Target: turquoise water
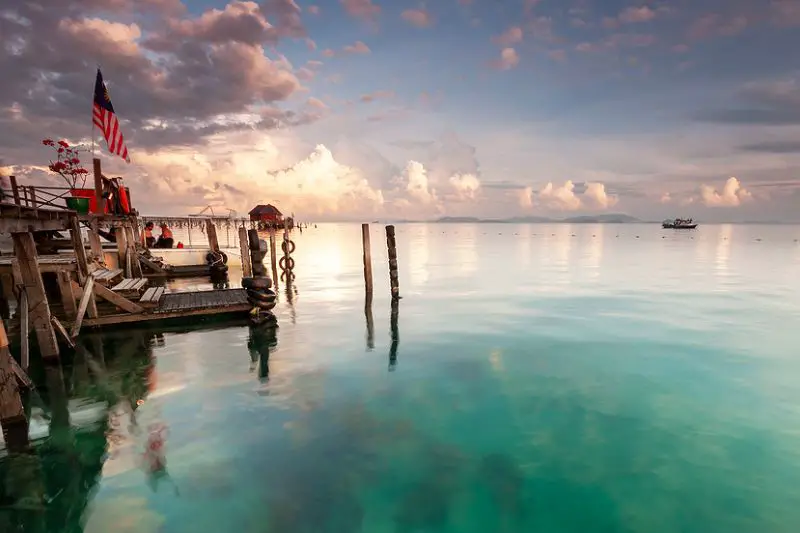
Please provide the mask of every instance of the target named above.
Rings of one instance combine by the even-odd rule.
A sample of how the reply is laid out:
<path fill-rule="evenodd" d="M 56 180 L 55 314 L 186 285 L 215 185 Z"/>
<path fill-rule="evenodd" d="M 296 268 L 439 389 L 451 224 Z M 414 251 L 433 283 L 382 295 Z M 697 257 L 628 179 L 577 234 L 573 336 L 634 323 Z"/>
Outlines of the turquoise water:
<path fill-rule="evenodd" d="M 800 360 L 796 355 L 800 337 L 800 228 L 789 226 L 706 226 L 686 234 L 637 225 L 398 225 L 401 301 L 392 320 L 382 226 L 371 228 L 376 295 L 370 312 L 365 310 L 358 225 L 323 225 L 296 236 L 297 294 L 280 298 L 278 331 L 224 323 L 157 330 L 133 329 L 85 341 L 92 358 L 75 357 L 62 371 L 39 372 L 42 395 L 31 399 L 34 412 L 53 412 L 49 437 L 41 436 L 35 458 L 6 458 L 2 465 L 4 500 L 0 521 L 29 531 L 202 532 L 579 532 L 794 533 L 800 528 Z M 7 494 L 22 486 L 47 498 L 40 508 L 15 504 Z M 143 454 L 157 432 L 162 431 L 163 453 Z M 179 287 L 208 287 L 204 280 L 178 282 Z"/>

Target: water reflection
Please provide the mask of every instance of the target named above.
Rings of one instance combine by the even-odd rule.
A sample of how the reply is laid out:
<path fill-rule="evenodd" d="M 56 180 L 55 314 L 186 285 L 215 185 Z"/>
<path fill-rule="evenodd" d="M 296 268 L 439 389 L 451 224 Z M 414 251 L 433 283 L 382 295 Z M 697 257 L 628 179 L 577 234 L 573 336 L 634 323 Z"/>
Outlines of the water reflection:
<path fill-rule="evenodd" d="M 397 362 L 397 354 L 400 340 L 399 335 L 398 321 L 399 319 L 399 299 L 392 299 L 391 303 L 390 322 L 390 329 L 391 341 L 389 357 L 389 370 L 392 371 L 395 369 Z"/>
<path fill-rule="evenodd" d="M 430 232 L 434 230 L 427 224 L 415 225 L 406 226 L 407 235 L 406 237 L 408 244 L 408 259 L 410 280 L 415 289 L 420 289 L 429 279 L 430 245 Z M 403 258 L 398 258 L 401 262 Z"/>
<path fill-rule="evenodd" d="M 371 351 L 375 348 L 374 333 L 374 323 L 372 307 L 372 296 L 370 293 L 365 299 L 365 305 L 364 309 L 366 324 L 366 347 L 367 351 Z"/>
<path fill-rule="evenodd" d="M 728 276 L 729 272 L 729 264 L 731 249 L 731 243 L 733 236 L 733 226 L 730 224 L 723 224 L 718 227 L 715 260 L 715 272 L 718 277 L 723 278 Z"/>
<path fill-rule="evenodd" d="M 269 363 L 270 351 L 277 346 L 277 327 L 273 324 L 265 323 L 256 325 L 251 324 L 249 327 L 249 335 L 247 343 L 251 359 L 251 372 L 257 369 L 259 379 L 263 382 L 269 381 Z"/>

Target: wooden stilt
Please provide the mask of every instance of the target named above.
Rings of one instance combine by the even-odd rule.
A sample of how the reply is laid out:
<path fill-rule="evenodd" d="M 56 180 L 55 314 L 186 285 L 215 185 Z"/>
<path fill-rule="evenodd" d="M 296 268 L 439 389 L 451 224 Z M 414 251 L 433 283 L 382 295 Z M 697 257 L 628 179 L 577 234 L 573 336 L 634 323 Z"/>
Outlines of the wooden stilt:
<path fill-rule="evenodd" d="M 397 355 L 399 344 L 399 329 L 398 325 L 399 313 L 399 298 L 392 298 L 391 303 L 390 323 L 391 341 L 389 357 L 389 369 L 393 370 L 397 363 Z"/>
<path fill-rule="evenodd" d="M 20 327 L 20 358 L 22 366 L 26 371 L 29 368 L 30 352 L 29 331 L 30 333 L 30 321 L 29 304 L 26 292 L 22 291 L 20 295 L 19 307 Z"/>
<path fill-rule="evenodd" d="M 13 371 L 12 357 L 8 348 L 8 340 L 3 323 L 0 320 L 0 421 L 7 449 L 13 453 L 19 453 L 25 451 L 29 447 L 28 424 L 20 394 L 18 383 Z"/>
<path fill-rule="evenodd" d="M 30 311 L 30 318 L 37 335 L 38 343 L 43 359 L 58 359 L 59 352 L 50 318 L 49 306 L 39 268 L 34 240 L 31 233 L 13 233 L 12 237 L 14 242 L 14 247 L 27 297 Z"/>
<path fill-rule="evenodd" d="M 92 256 L 101 263 L 105 263 L 99 232 L 99 219 L 93 218 L 90 223 L 90 228 L 88 232 Z"/>
<path fill-rule="evenodd" d="M 57 277 L 61 300 L 62 305 L 64 309 L 65 315 L 69 320 L 73 320 L 77 314 L 76 299 L 72 289 L 69 271 L 61 270 L 57 272 Z"/>
<path fill-rule="evenodd" d="M 243 227 L 238 228 L 238 236 L 240 248 L 240 251 L 242 262 L 243 277 L 252 277 L 253 273 L 250 254 L 248 233 L 246 228 L 242 226 Z"/>
<path fill-rule="evenodd" d="M 123 226 L 118 226 L 114 228 L 117 246 L 118 256 L 118 268 L 123 269 L 126 277 L 130 278 L 131 276 L 130 268 L 127 262 L 128 254 L 127 255 L 128 250 L 127 235 Z"/>
<path fill-rule="evenodd" d="M 370 235 L 369 230 L 369 224 L 364 223 L 362 226 L 362 237 L 363 263 L 365 284 L 365 288 L 367 305 L 371 305 L 373 294 L 373 279 L 371 257 Z"/>
<path fill-rule="evenodd" d="M 94 279 L 90 277 L 87 279 L 85 284 L 74 324 L 70 333 L 71 337 L 74 338 L 78 336 L 82 324 L 83 318 L 86 313 L 91 298 L 93 294 Z"/>
<path fill-rule="evenodd" d="M 389 266 L 389 271 L 391 294 L 392 298 L 396 299 L 400 297 L 399 292 L 399 283 L 395 232 L 395 227 L 392 225 L 386 225 L 386 231 Z"/>
<path fill-rule="evenodd" d="M 78 276 L 79 282 L 80 282 L 88 276 L 88 262 L 77 216 L 72 216 L 70 219 L 70 233 L 73 246 L 75 253 Z"/>
<path fill-rule="evenodd" d="M 276 240 L 275 229 L 271 228 L 269 231 L 270 247 L 270 257 L 273 280 L 274 285 L 277 286 L 279 280 L 277 268 L 277 257 Z"/>
<path fill-rule="evenodd" d="M 131 263 L 131 277 L 135 277 L 139 278 L 143 277 L 141 265 L 137 257 L 136 246 L 137 242 L 134 235 L 132 224 L 129 222 L 124 226 L 126 233 L 128 249 L 126 256 L 126 261 Z"/>

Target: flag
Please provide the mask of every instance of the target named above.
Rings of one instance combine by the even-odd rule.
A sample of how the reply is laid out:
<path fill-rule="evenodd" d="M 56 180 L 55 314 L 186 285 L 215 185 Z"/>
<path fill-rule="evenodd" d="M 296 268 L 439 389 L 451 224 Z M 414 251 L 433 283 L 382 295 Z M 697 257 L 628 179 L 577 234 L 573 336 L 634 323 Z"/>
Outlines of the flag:
<path fill-rule="evenodd" d="M 106 141 L 108 148 L 111 153 L 121 157 L 127 162 L 130 163 L 128 152 L 120 126 L 103 79 L 100 69 L 98 67 L 94 94 L 93 113 L 93 124 L 100 129 Z"/>

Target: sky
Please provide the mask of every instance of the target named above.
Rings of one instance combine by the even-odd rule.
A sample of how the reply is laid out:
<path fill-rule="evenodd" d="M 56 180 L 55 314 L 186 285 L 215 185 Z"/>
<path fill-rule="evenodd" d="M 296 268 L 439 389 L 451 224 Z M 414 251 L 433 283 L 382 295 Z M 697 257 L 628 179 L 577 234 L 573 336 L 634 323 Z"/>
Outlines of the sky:
<path fill-rule="evenodd" d="M 134 206 L 146 214 L 189 214 L 210 205 L 244 214 L 257 203 L 271 203 L 303 220 L 435 219 L 444 216 L 509 217 L 625 213 L 649 220 L 683 216 L 705 221 L 800 221 L 800 0 L 311 0 L 0 0 L 0 167 L 23 183 L 60 185 L 60 178 L 46 171 L 52 152 L 41 139 L 63 139 L 86 150 L 81 160 L 91 169 L 92 136 L 106 175 L 120 175 L 131 189 Z M 101 135 L 91 127 L 92 94 L 97 66 L 101 68 L 130 153 L 131 164 L 109 154 Z"/>

